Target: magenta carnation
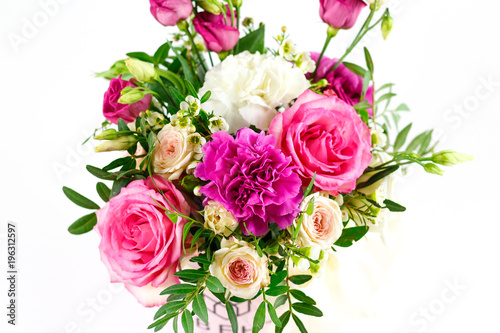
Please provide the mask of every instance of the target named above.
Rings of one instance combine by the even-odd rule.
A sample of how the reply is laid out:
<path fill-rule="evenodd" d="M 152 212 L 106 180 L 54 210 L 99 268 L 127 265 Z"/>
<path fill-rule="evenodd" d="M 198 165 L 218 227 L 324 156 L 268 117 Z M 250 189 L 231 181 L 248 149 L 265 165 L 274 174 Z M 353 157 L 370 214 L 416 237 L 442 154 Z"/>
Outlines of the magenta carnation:
<path fill-rule="evenodd" d="M 216 200 L 235 216 L 240 224 L 245 223 L 240 227 L 245 234 L 247 230 L 257 236 L 264 235 L 268 230 L 268 222 L 275 222 L 282 229 L 292 224 L 299 211 L 299 205 L 302 200 L 301 181 L 291 164 L 291 158 L 286 156 L 279 150 L 275 148 L 276 142 L 275 138 L 262 132 L 258 134 L 249 128 L 242 128 L 237 134 L 235 139 L 230 135 L 224 132 L 218 132 L 212 135 L 212 141 L 203 146 L 204 160 L 196 167 L 195 176 L 210 182 L 201 188 L 201 193 L 212 200 Z"/>

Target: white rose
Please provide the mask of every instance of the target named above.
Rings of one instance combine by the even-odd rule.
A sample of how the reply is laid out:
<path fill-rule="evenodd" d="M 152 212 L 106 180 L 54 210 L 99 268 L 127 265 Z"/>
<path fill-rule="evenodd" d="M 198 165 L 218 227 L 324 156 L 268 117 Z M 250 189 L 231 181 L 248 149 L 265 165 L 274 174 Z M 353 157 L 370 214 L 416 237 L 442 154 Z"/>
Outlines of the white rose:
<path fill-rule="evenodd" d="M 305 198 L 300 207 L 301 211 L 306 211 L 311 200 L 314 198 L 314 209 L 312 215 L 303 214 L 303 220 L 297 238 L 298 243 L 303 247 L 314 247 L 318 246 L 324 250 L 328 250 L 341 236 L 343 228 L 342 217 L 342 213 L 337 202 L 319 193 L 315 193 Z"/>
<path fill-rule="evenodd" d="M 179 178 L 182 173 L 190 163 L 194 154 L 187 141 L 188 134 L 186 131 L 173 128 L 169 123 L 158 134 L 158 141 L 155 146 L 153 153 L 153 171 L 168 180 L 174 180 Z"/>
<path fill-rule="evenodd" d="M 219 203 L 215 201 L 211 200 L 207 204 L 204 208 L 204 228 L 212 231 L 216 234 L 222 234 L 228 237 L 231 233 L 238 225 L 236 218 Z"/>
<path fill-rule="evenodd" d="M 221 242 L 221 249 L 214 253 L 214 261 L 210 267 L 211 274 L 220 280 L 221 284 L 233 295 L 245 299 L 250 299 L 256 295 L 261 288 L 269 285 L 270 281 L 269 273 L 267 265 L 267 258 L 264 254 L 261 258 L 253 246 L 244 241 L 240 241 L 231 236 L 230 240 L 223 239 Z"/>
<path fill-rule="evenodd" d="M 258 53 L 252 54 L 246 51 L 235 56 L 229 56 L 219 64 L 214 67 L 207 73 L 204 85 L 200 91 L 200 95 L 211 90 L 211 98 L 201 106 L 208 112 L 213 111 L 215 115 L 223 117 L 229 125 L 230 132 L 235 132 L 241 128 L 253 125 L 262 130 L 267 130 L 271 122 L 277 113 L 276 108 L 280 106 L 288 107 L 289 103 L 311 86 L 305 76 L 299 68 L 279 57 L 262 55 Z"/>

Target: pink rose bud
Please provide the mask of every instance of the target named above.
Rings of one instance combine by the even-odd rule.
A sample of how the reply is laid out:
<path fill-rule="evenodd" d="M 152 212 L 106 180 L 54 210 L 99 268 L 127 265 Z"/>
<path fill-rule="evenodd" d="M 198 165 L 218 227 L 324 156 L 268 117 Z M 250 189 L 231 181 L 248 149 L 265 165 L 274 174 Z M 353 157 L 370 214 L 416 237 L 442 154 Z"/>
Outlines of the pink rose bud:
<path fill-rule="evenodd" d="M 359 0 L 320 0 L 320 16 L 323 21 L 333 27 L 339 29 L 349 29 L 353 27 L 361 11 L 366 5 L 365 1 Z"/>
<path fill-rule="evenodd" d="M 175 26 L 178 21 L 186 19 L 190 16 L 193 9 L 192 4 L 190 0 L 150 0 L 150 9 L 152 14 L 158 22 L 165 26 Z"/>
<path fill-rule="evenodd" d="M 202 12 L 196 15 L 193 22 L 196 32 L 202 36 L 204 40 L 208 50 L 216 52 L 229 51 L 236 45 L 239 39 L 239 31 L 236 27 L 236 16 L 232 25 L 231 23 L 231 11 L 228 9 L 226 14 L 227 20 L 225 20 L 223 14 L 215 15 L 208 12 Z"/>

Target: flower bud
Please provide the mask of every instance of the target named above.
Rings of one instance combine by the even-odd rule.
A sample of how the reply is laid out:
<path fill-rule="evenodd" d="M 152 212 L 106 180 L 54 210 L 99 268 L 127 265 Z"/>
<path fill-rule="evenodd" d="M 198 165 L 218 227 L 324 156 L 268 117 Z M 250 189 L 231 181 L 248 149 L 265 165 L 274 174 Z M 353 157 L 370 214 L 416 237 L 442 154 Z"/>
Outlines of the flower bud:
<path fill-rule="evenodd" d="M 387 39 L 389 35 L 392 30 L 393 26 L 393 19 L 388 13 L 384 18 L 381 25 L 382 35 L 385 41 Z"/>
<path fill-rule="evenodd" d="M 127 67 L 133 76 L 138 80 L 142 82 L 152 82 L 157 76 L 156 72 L 153 66 L 151 64 L 135 59 L 129 58 L 125 60 L 125 62 Z"/>
<path fill-rule="evenodd" d="M 118 99 L 118 103 L 123 104 L 132 104 L 141 100 L 144 96 L 144 95 L 141 91 L 137 90 L 133 90 L 121 95 L 122 96 Z"/>
<path fill-rule="evenodd" d="M 222 5 L 219 1 L 215 0 L 197 0 L 198 5 L 204 9 L 206 11 L 213 14 L 218 15 L 222 12 Z"/>
<path fill-rule="evenodd" d="M 441 169 L 436 165 L 432 163 L 427 163 L 429 164 L 425 164 L 424 167 L 425 171 L 429 173 L 439 175 L 443 175 L 444 173 L 442 169 Z"/>
<path fill-rule="evenodd" d="M 453 151 L 451 150 L 446 150 L 433 154 L 431 158 L 433 162 L 442 165 L 447 166 L 451 166 L 459 164 L 465 162 L 474 160 L 472 159 L 474 158 L 470 155 Z"/>
<path fill-rule="evenodd" d="M 118 139 L 110 140 L 100 144 L 99 146 L 95 147 L 95 151 L 98 152 L 103 152 L 121 150 L 126 150 L 128 149 L 137 143 L 137 139 L 135 136 L 131 135 L 129 136 L 123 136 L 116 138 Z"/>
<path fill-rule="evenodd" d="M 118 138 L 118 135 L 116 130 L 114 129 L 108 129 L 95 136 L 94 135 L 94 139 L 99 140 L 112 140 Z"/>

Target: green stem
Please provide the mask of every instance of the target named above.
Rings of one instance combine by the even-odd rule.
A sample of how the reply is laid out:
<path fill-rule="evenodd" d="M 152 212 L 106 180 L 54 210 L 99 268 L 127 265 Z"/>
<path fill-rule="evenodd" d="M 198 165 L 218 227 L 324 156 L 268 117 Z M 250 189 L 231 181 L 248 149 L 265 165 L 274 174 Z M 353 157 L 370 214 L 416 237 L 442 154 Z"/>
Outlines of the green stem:
<path fill-rule="evenodd" d="M 330 42 L 333 37 L 330 33 L 327 32 L 327 36 L 322 50 L 316 63 L 316 67 L 313 73 L 312 77 L 313 81 L 314 81 L 316 74 L 323 56 Z"/>
<path fill-rule="evenodd" d="M 208 68 L 207 68 L 204 60 L 198 50 L 195 44 L 193 36 L 189 30 L 189 28 L 186 28 L 184 31 L 188 37 L 189 41 L 190 41 L 193 52 L 196 56 L 205 72 L 209 71 L 208 70 Z"/>

